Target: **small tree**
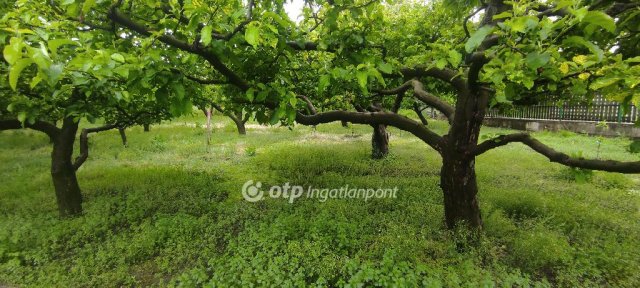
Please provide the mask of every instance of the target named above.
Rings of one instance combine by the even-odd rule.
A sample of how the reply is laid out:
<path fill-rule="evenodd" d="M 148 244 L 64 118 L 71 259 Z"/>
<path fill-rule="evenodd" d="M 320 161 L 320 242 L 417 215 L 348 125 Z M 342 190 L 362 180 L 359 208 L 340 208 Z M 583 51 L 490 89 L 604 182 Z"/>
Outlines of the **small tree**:
<path fill-rule="evenodd" d="M 106 38 L 91 33 L 93 27 L 78 29 L 77 25 L 65 19 L 56 19 L 51 13 L 38 13 L 39 4 L 30 3 L 17 8 L 4 16 L 0 25 L 6 27 L 0 34 L 3 56 L 0 66 L 3 75 L 9 75 L 0 79 L 0 87 L 3 96 L 0 100 L 0 130 L 29 128 L 45 133 L 50 137 L 53 147 L 51 158 L 51 172 L 60 216 L 79 215 L 82 211 L 82 196 L 75 173 L 88 158 L 88 134 L 117 128 L 122 129 L 132 125 L 157 122 L 170 116 L 167 108 L 171 107 L 175 115 L 191 109 L 190 102 L 184 96 L 184 89 L 180 89 L 181 80 L 163 76 L 162 59 L 150 57 L 143 58 L 104 47 L 112 37 L 108 33 Z M 106 122 L 103 126 L 82 129 L 80 136 L 80 153 L 76 159 L 72 159 L 75 140 L 81 119 L 88 119 L 91 123 L 100 118 Z M 157 86 L 162 88 L 167 97 L 156 100 L 153 91 L 158 96 Z M 174 105 L 158 105 L 169 101 Z"/>

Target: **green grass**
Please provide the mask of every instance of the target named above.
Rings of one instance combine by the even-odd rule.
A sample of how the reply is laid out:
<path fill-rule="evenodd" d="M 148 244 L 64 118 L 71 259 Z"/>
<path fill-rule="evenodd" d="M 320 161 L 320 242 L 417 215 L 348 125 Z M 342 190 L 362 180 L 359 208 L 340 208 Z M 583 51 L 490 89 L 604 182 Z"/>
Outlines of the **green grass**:
<path fill-rule="evenodd" d="M 90 158 L 77 173 L 85 200 L 85 216 L 73 219 L 58 220 L 49 168 L 50 146 L 45 136 L 32 131 L 7 131 L 0 134 L 0 285 L 69 287 L 166 285 L 177 286 L 339 286 L 356 285 L 451 287 L 502 286 L 640 286 L 640 177 L 598 172 L 579 184 L 569 169 L 552 163 L 522 145 L 514 144 L 483 154 L 477 162 L 481 207 L 486 230 L 479 238 L 470 237 L 464 230 L 450 232 L 444 229 L 442 199 L 439 181 L 440 156 L 407 132 L 391 129 L 391 156 L 379 161 L 370 160 L 370 126 L 341 127 L 337 124 L 289 129 L 250 126 L 246 137 L 236 135 L 232 122 L 217 117 L 210 147 L 205 145 L 204 119 L 193 116 L 156 126 L 146 134 L 138 127 L 128 130 L 129 148 L 122 147 L 116 130 L 91 136 Z M 285 183 L 330 188 L 347 184 L 363 187 L 399 187 L 398 199 L 351 200 L 335 199 L 322 203 L 312 199 L 301 199 L 291 204 L 279 198 L 252 203 L 243 200 L 239 188 L 250 178 L 267 186 Z M 565 133 L 536 133 L 536 138 L 568 153 L 580 152 L 585 156 L 639 161 L 640 157 L 625 152 L 626 138 L 604 139 L 599 152 L 596 138 Z M 447 123 L 430 121 L 436 131 L 443 133 Z M 501 129 L 484 128 L 483 135 L 509 132 Z"/>

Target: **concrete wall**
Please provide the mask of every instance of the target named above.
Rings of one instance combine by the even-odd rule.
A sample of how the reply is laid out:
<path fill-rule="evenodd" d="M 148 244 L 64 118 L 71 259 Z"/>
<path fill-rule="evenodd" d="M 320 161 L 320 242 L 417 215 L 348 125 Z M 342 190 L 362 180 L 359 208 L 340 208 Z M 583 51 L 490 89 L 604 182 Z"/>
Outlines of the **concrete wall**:
<path fill-rule="evenodd" d="M 539 131 L 543 130 L 552 131 L 565 130 L 583 134 L 609 136 L 607 137 L 624 136 L 634 138 L 640 138 L 640 128 L 628 123 L 607 123 L 608 128 L 598 127 L 598 122 L 587 121 L 553 120 L 525 119 L 501 118 L 486 118 L 484 125 L 492 127 L 498 127 L 529 131 Z"/>

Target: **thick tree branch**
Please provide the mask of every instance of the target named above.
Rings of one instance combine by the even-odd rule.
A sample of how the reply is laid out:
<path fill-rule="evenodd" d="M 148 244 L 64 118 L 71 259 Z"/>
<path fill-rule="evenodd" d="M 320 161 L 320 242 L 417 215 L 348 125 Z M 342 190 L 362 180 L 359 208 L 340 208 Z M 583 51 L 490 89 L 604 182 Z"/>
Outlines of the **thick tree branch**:
<path fill-rule="evenodd" d="M 295 50 L 304 51 L 319 51 L 334 52 L 333 48 L 320 49 L 318 43 L 307 41 L 301 41 L 303 42 L 295 41 L 287 41 L 286 44 L 291 48 Z"/>
<path fill-rule="evenodd" d="M 0 131 L 5 130 L 13 130 L 18 129 L 27 128 L 39 131 L 47 134 L 50 138 L 54 138 L 58 136 L 61 130 L 53 124 L 45 121 L 36 121 L 32 124 L 25 122 L 23 127 L 21 122 L 15 119 L 13 120 L 0 120 Z"/>
<path fill-rule="evenodd" d="M 436 109 L 442 113 L 448 118 L 449 122 L 453 121 L 455 108 L 437 97 L 425 91 L 423 85 L 420 81 L 414 79 L 406 82 L 402 85 L 398 87 L 388 90 L 382 90 L 377 93 L 384 95 L 401 94 L 408 90 L 409 88 L 413 87 L 414 91 L 414 96 L 423 103 Z"/>
<path fill-rule="evenodd" d="M 564 153 L 557 151 L 534 138 L 527 133 L 517 133 L 515 134 L 502 135 L 492 139 L 485 141 L 477 146 L 474 152 L 476 156 L 494 148 L 506 145 L 513 142 L 519 142 L 524 144 L 546 157 L 552 162 L 558 163 L 566 166 L 585 169 L 624 173 L 640 173 L 640 161 L 632 162 L 625 162 L 610 160 L 598 160 L 572 157 Z"/>
<path fill-rule="evenodd" d="M 296 122 L 305 125 L 315 125 L 338 121 L 344 121 L 359 124 L 379 125 L 380 124 L 392 126 L 411 133 L 423 141 L 436 150 L 440 152 L 441 150 L 442 137 L 427 128 L 420 123 L 403 116 L 394 113 L 384 112 L 361 112 L 339 111 L 329 111 L 311 115 L 305 115 L 301 113 L 297 113 Z"/>
<path fill-rule="evenodd" d="M 435 67 L 419 66 L 411 68 L 403 68 L 399 70 L 404 77 L 409 78 L 430 77 L 438 79 L 451 84 L 458 92 L 465 91 L 467 88 L 466 81 L 462 75 L 456 71 L 448 68 L 439 69 Z"/>
<path fill-rule="evenodd" d="M 88 134 L 91 133 L 95 133 L 109 130 L 113 129 L 118 128 L 118 124 L 108 124 L 103 126 L 91 128 L 83 128 L 80 137 L 80 154 L 76 158 L 73 164 L 74 170 L 78 170 L 87 159 L 89 155 Z"/>

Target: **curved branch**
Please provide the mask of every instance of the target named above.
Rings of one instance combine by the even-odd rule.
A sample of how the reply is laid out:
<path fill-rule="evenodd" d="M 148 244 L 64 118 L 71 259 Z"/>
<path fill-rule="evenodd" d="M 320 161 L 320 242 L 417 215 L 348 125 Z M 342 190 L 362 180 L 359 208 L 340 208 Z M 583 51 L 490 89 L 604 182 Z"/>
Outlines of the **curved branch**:
<path fill-rule="evenodd" d="M 313 104 L 308 97 L 307 97 L 303 95 L 297 95 L 298 98 L 303 100 L 306 103 L 307 107 L 309 113 L 313 115 L 317 114 L 317 111 Z"/>
<path fill-rule="evenodd" d="M 28 121 L 24 123 L 24 127 L 19 120 L 13 119 L 15 120 L 0 120 L 0 131 L 5 130 L 11 130 L 27 128 L 42 132 L 46 134 L 51 138 L 57 137 L 62 131 L 52 123 L 44 121 L 36 121 L 32 124 L 28 123 Z"/>
<path fill-rule="evenodd" d="M 411 68 L 408 67 L 400 69 L 401 74 L 407 78 L 432 77 L 441 80 L 450 84 L 459 92 L 466 91 L 466 81 L 462 75 L 456 71 L 448 68 L 437 69 L 437 67 L 419 66 Z"/>
<path fill-rule="evenodd" d="M 470 14 L 465 17 L 463 21 L 463 26 L 465 34 L 466 35 L 465 38 L 463 38 L 461 42 L 470 37 L 470 33 L 467 26 L 468 21 L 473 17 L 479 12 L 485 8 L 484 4 L 483 6 L 477 8 Z"/>
<path fill-rule="evenodd" d="M 379 91 L 378 93 L 383 95 L 398 94 L 404 93 L 406 91 L 412 86 L 414 90 L 414 96 L 423 103 L 436 109 L 442 113 L 448 118 L 449 122 L 453 121 L 455 111 L 454 107 L 443 101 L 437 97 L 425 91 L 423 85 L 420 81 L 414 79 L 406 82 L 402 85 L 393 89 Z"/>
<path fill-rule="evenodd" d="M 109 130 L 113 129 L 118 128 L 118 124 L 110 124 L 102 126 L 91 128 L 83 128 L 80 137 L 80 154 L 76 158 L 73 164 L 74 170 L 78 170 L 87 159 L 89 155 L 88 136 L 89 133 L 95 133 Z"/>
<path fill-rule="evenodd" d="M 394 113 L 384 112 L 361 112 L 339 111 L 329 111 L 313 115 L 304 115 L 297 112 L 296 122 L 305 125 L 315 125 L 338 121 L 344 121 L 359 124 L 377 125 L 382 124 L 392 126 L 411 133 L 422 140 L 440 153 L 441 149 L 442 137 L 419 123 L 406 117 Z"/>
<path fill-rule="evenodd" d="M 630 162 L 625 162 L 610 160 L 598 160 L 572 157 L 564 153 L 557 151 L 534 138 L 527 133 L 516 133 L 514 134 L 502 135 L 486 141 L 478 145 L 474 151 L 475 156 L 482 154 L 491 149 L 506 145 L 513 142 L 519 142 L 528 146 L 538 153 L 544 155 L 552 162 L 571 167 L 594 170 L 623 173 L 640 173 L 640 161 Z"/>

